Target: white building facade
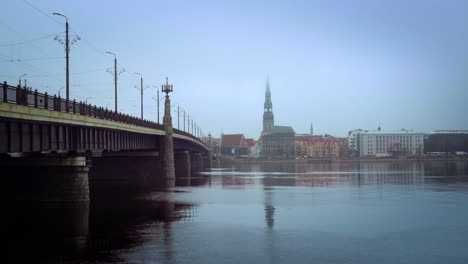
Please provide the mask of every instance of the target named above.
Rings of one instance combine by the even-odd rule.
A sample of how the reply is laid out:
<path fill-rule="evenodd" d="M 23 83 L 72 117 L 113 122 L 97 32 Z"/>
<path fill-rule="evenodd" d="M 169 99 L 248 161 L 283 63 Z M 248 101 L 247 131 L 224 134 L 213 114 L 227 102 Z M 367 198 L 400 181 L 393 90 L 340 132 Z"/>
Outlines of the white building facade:
<path fill-rule="evenodd" d="M 350 154 L 353 156 L 359 155 L 359 134 L 365 131 L 361 129 L 357 129 L 348 132 L 348 146 Z"/>
<path fill-rule="evenodd" d="M 424 149 L 424 133 L 415 132 L 407 130 L 401 130 L 397 131 L 362 131 L 358 133 L 359 154 L 361 157 L 366 156 L 382 157 L 409 156 L 417 156 L 423 153 Z"/>

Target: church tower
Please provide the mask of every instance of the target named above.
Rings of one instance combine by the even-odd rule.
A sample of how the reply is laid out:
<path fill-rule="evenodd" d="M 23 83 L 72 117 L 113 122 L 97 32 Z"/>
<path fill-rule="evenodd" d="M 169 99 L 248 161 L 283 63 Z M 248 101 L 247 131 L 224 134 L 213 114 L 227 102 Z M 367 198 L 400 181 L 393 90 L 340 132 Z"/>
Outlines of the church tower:
<path fill-rule="evenodd" d="M 266 132 L 271 131 L 274 125 L 274 116 L 272 110 L 272 105 L 270 88 L 269 79 L 267 79 L 264 108 L 263 121 L 263 132 Z"/>

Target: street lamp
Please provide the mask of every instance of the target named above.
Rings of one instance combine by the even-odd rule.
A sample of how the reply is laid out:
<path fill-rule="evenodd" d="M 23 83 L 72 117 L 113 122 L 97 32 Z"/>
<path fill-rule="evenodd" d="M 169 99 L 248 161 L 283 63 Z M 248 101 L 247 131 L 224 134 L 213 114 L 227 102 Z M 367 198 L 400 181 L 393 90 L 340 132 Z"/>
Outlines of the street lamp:
<path fill-rule="evenodd" d="M 160 103 L 163 99 L 162 97 L 160 100 L 159 95 L 159 91 L 158 86 L 151 86 L 155 88 L 156 88 L 157 92 L 157 96 L 156 100 L 153 96 L 153 101 L 154 99 L 157 103 L 157 121 L 158 125 L 159 123 L 160 117 L 159 119 L 160 113 L 159 115 L 160 111 L 160 106 L 159 108 Z"/>
<path fill-rule="evenodd" d="M 166 93 L 166 95 L 167 97 L 170 92 L 173 92 L 173 86 L 172 84 L 168 84 L 168 77 L 166 77 L 166 84 L 161 85 L 161 88 L 162 92 Z"/>
<path fill-rule="evenodd" d="M 53 15 L 55 15 L 65 17 L 66 21 L 66 36 L 65 43 L 66 61 L 66 101 L 70 100 L 69 99 L 69 50 L 70 52 L 69 45 L 69 27 L 68 20 L 67 16 L 64 15 L 59 13 L 53 13 Z"/>
<path fill-rule="evenodd" d="M 143 79 L 142 74 L 136 72 L 133 74 L 139 75 L 140 77 L 140 89 L 141 105 L 141 119 L 143 119 Z"/>
<path fill-rule="evenodd" d="M 23 74 L 19 76 L 19 85 L 21 88 L 21 78 L 27 75 L 28 74 Z"/>
<path fill-rule="evenodd" d="M 105 53 L 110 54 L 114 56 L 114 78 L 115 94 L 115 112 L 117 112 L 117 62 L 116 55 L 114 53 L 106 51 Z"/>
<path fill-rule="evenodd" d="M 58 91 L 58 96 L 60 97 L 61 94 L 60 93 L 61 90 L 65 88 L 66 87 L 61 87 Z"/>
<path fill-rule="evenodd" d="M 88 97 L 85 99 L 85 103 L 88 104 L 88 99 L 92 99 L 92 97 Z"/>

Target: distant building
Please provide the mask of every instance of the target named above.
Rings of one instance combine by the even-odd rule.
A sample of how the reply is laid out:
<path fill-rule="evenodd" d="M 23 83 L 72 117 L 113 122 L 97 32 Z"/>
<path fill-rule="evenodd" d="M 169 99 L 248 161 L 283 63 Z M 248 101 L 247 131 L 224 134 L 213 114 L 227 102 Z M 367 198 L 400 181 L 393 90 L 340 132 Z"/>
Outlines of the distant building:
<path fill-rule="evenodd" d="M 274 126 L 271 130 L 262 134 L 261 139 L 261 157 L 282 157 L 287 158 L 294 157 L 295 153 L 294 134 L 294 130 L 289 126 Z"/>
<path fill-rule="evenodd" d="M 249 156 L 253 156 L 253 155 L 256 151 L 256 141 L 252 138 L 246 138 L 244 142 L 248 149 L 248 154 Z"/>
<path fill-rule="evenodd" d="M 425 150 L 426 153 L 448 153 L 455 154 L 458 152 L 468 152 L 468 130 L 438 130 L 426 135 L 424 142 Z"/>
<path fill-rule="evenodd" d="M 424 133 L 415 132 L 407 130 L 391 131 L 382 131 L 378 130 L 376 131 L 362 131 L 358 133 L 358 149 L 360 157 L 361 156 L 390 157 L 401 156 L 413 156 L 422 154 L 424 150 Z"/>
<path fill-rule="evenodd" d="M 272 109 L 272 105 L 270 87 L 269 81 L 267 81 L 265 97 L 263 120 L 263 130 L 260 139 L 260 153 L 262 157 L 266 157 L 287 158 L 294 157 L 295 153 L 295 143 L 294 145 L 295 137 L 294 139 L 295 133 L 292 127 L 288 126 L 274 126 L 274 117 Z"/>
<path fill-rule="evenodd" d="M 348 136 L 348 141 L 349 155 L 352 156 L 359 156 L 359 135 L 362 131 L 363 132 L 365 131 L 361 129 L 359 129 L 355 130 L 349 131 Z"/>
<path fill-rule="evenodd" d="M 222 155 L 238 157 L 239 156 L 248 155 L 249 151 L 249 147 L 247 145 L 243 134 L 223 134 L 221 138 L 221 153 Z"/>
<path fill-rule="evenodd" d="M 301 135 L 296 137 L 295 145 L 296 151 L 296 156 L 303 157 L 338 157 L 340 153 L 340 147 L 338 139 L 328 135 L 320 136 L 311 136 Z"/>
<path fill-rule="evenodd" d="M 340 157 L 349 156 L 350 154 L 348 142 L 348 138 L 346 137 L 338 137 L 340 138 L 336 138 L 336 139 L 338 143 L 339 151 L 339 155 Z"/>
<path fill-rule="evenodd" d="M 209 137 L 203 137 L 202 140 L 210 149 L 211 152 L 215 154 L 219 154 L 220 150 L 220 146 L 221 138 Z"/>

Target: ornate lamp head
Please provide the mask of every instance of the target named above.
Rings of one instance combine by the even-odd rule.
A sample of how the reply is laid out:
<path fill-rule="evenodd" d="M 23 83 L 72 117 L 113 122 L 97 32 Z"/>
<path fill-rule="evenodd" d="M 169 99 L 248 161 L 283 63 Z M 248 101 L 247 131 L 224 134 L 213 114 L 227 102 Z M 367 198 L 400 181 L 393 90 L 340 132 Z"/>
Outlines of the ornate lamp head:
<path fill-rule="evenodd" d="M 166 93 L 167 96 L 170 92 L 173 92 L 173 85 L 168 83 L 168 77 L 166 77 L 166 84 L 161 85 L 162 91 L 162 92 Z"/>

